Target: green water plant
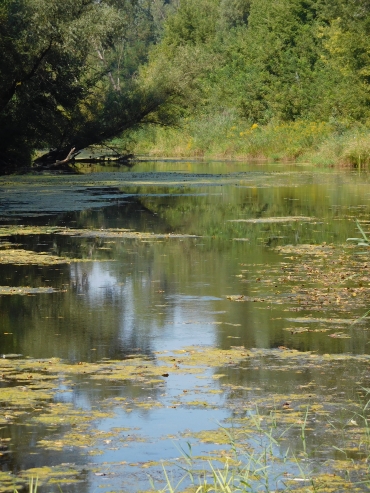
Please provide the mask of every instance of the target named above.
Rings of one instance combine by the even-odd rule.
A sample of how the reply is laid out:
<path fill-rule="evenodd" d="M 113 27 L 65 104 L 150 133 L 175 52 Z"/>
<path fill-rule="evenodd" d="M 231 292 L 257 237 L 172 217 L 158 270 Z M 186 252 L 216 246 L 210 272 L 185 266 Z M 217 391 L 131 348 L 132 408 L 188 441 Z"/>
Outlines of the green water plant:
<path fill-rule="evenodd" d="M 29 485 L 28 492 L 29 493 L 37 493 L 38 487 L 38 478 L 30 477 L 28 487 Z M 14 493 L 18 493 L 18 489 L 14 489 Z"/>
<path fill-rule="evenodd" d="M 278 454 L 279 440 L 286 431 L 281 435 L 277 430 L 277 423 L 273 412 L 267 426 L 261 424 L 264 420 L 256 408 L 256 413 L 250 416 L 250 423 L 254 432 L 238 427 L 227 428 L 221 425 L 219 431 L 225 436 L 228 449 L 225 454 L 216 457 L 202 458 L 205 465 L 201 468 L 197 467 L 200 458 L 193 455 L 191 442 L 187 442 L 187 449 L 180 447 L 181 459 L 176 465 L 180 469 L 182 476 L 175 481 L 163 465 L 165 487 L 159 490 L 155 486 L 153 480 L 149 477 L 152 489 L 159 493 L 175 493 L 181 491 L 191 491 L 195 493 L 206 493 L 210 492 L 219 493 L 255 492 L 260 491 L 270 492 L 282 489 L 289 489 L 284 479 L 284 474 L 279 470 L 275 471 L 274 464 Z M 278 462 L 284 464 L 288 461 L 289 448 Z M 302 440 L 305 445 L 305 433 L 306 417 L 301 427 Z M 305 478 L 304 467 L 298 463 L 297 472 Z M 180 485 L 186 485 L 186 490 L 180 489 Z M 297 460 L 294 458 L 293 463 Z"/>
<path fill-rule="evenodd" d="M 168 466 L 163 466 L 165 485 L 160 489 L 155 487 L 153 480 L 150 480 L 153 490 L 159 493 L 176 493 L 181 491 L 196 493 L 213 493 L 262 492 L 271 493 L 276 491 L 314 493 L 361 491 L 369 486 L 369 470 L 367 465 L 370 455 L 370 439 L 368 415 L 369 407 L 369 389 L 361 387 L 361 400 L 351 408 L 338 421 L 328 414 L 326 421 L 328 433 L 337 435 L 338 439 L 333 447 L 339 454 L 339 459 L 327 464 L 323 472 L 318 472 L 307 445 L 310 432 L 309 418 L 315 415 L 315 407 L 308 407 L 297 414 L 297 419 L 282 430 L 280 421 L 281 411 L 277 408 L 266 416 L 260 414 L 258 409 L 252 414 L 238 421 L 230 429 L 221 425 L 218 431 L 223 433 L 227 439 L 226 449 L 215 451 L 204 457 L 193 456 L 192 444 L 187 443 L 187 448 L 180 448 L 181 458 L 176 460 L 176 468 L 180 469 L 180 476 L 173 471 L 169 473 Z M 297 436 L 300 446 L 294 450 L 287 443 L 287 434 L 290 442 Z M 359 454 L 361 465 L 355 463 L 353 456 L 355 449 Z M 204 465 L 199 467 L 201 461 Z"/>
<path fill-rule="evenodd" d="M 361 225 L 357 219 L 356 220 L 356 225 L 358 229 L 361 234 L 361 237 L 359 238 L 347 238 L 347 241 L 352 241 L 357 243 L 357 246 L 364 246 L 369 247 L 370 245 L 370 240 L 365 232 L 361 226 Z"/>

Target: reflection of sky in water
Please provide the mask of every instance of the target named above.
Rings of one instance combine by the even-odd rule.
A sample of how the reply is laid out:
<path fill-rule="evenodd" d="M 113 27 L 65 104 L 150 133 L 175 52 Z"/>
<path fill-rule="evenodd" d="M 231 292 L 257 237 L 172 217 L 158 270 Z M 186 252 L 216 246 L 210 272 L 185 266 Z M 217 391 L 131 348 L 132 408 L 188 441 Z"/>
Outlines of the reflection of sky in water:
<path fill-rule="evenodd" d="M 72 270 L 74 279 L 85 277 L 85 300 L 87 304 L 103 304 L 108 295 L 111 305 L 120 305 L 119 327 L 116 343 L 132 349 L 138 344 L 144 351 L 150 335 L 150 351 L 168 351 L 195 344 L 213 345 L 216 341 L 215 328 L 218 324 L 216 317 L 225 313 L 223 310 L 217 311 L 217 304 L 223 299 L 213 296 L 201 296 L 173 293 L 163 295 L 163 304 L 153 300 L 154 305 L 149 302 L 144 311 L 137 297 L 152 290 L 159 291 L 159 282 L 142 273 L 139 280 L 127 275 L 124 283 L 119 283 L 114 273 L 114 263 L 92 263 L 88 270 L 84 264 L 77 264 Z M 172 458 L 180 453 L 177 448 L 176 443 L 186 446 L 186 438 L 180 440 L 179 435 L 190 428 L 194 431 L 217 428 L 220 421 L 229 413 L 220 407 L 221 399 L 218 394 L 213 394 L 210 400 L 216 408 L 186 408 L 173 405 L 184 390 L 190 394 L 181 397 L 182 402 L 208 399 L 202 393 L 202 389 L 207 383 L 213 372 L 205 369 L 204 374 L 205 380 L 190 374 L 178 376 L 170 375 L 159 389 L 141 389 L 140 398 L 148 401 L 161 399 L 164 408 L 146 410 L 139 407 L 133 412 L 127 413 L 118 406 L 114 408 L 115 416 L 100 422 L 98 426 L 99 430 L 108 431 L 112 428 L 126 427 L 140 429 L 118 433 L 112 443 L 112 447 L 118 450 L 105 450 L 104 454 L 94 458 L 94 462 L 101 465 L 108 461 L 116 462 L 123 461 L 130 463 Z M 77 407 L 90 408 L 93 402 L 99 402 L 101 389 L 98 385 L 94 388 L 75 388 L 72 395 L 60 394 L 62 400 L 72 400 Z M 104 384 L 104 391 L 110 391 L 116 396 L 126 397 L 131 393 L 124 383 L 111 382 Z M 137 434 L 150 442 L 130 442 L 129 447 L 124 447 L 125 438 Z M 193 453 L 200 453 L 218 448 L 214 445 L 197 445 L 193 444 Z M 135 489 L 139 483 L 142 488 L 147 487 L 147 480 L 145 476 L 137 478 Z M 165 311 L 164 319 L 159 320 L 153 317 L 153 311 Z M 176 281 L 171 286 L 176 290 Z M 138 292 L 136 283 L 141 284 Z M 163 439 L 171 434 L 172 438 Z"/>
<path fill-rule="evenodd" d="M 144 308 L 137 298 L 144 293 L 156 288 L 158 283 L 142 273 L 139 281 L 127 275 L 124 283 L 120 283 L 114 275 L 114 263 L 108 262 L 93 262 L 87 270 L 85 264 L 76 264 L 71 270 L 71 283 L 76 282 L 80 278 L 86 287 L 82 291 L 88 304 L 95 306 L 109 299 L 108 310 L 110 305 L 119 306 L 120 316 L 117 344 L 121 343 L 132 349 L 138 349 L 132 346 L 133 340 L 142 345 L 147 345 L 149 341 L 143 339 L 150 334 L 150 347 L 153 351 L 173 349 L 194 344 L 203 344 L 210 345 L 215 343 L 215 325 L 219 324 L 215 318 L 217 307 L 217 303 L 223 299 L 212 296 L 196 296 L 176 294 L 165 295 L 163 304 L 152 304 L 148 302 Z M 152 315 L 154 311 L 164 316 L 159 320 Z M 137 281 L 140 285 L 140 293 L 137 293 Z"/>
<path fill-rule="evenodd" d="M 98 301 L 102 289 L 109 289 L 115 287 L 117 282 L 116 278 L 111 274 L 104 263 L 94 262 L 92 265 L 92 270 L 88 273 L 89 292 L 90 290 L 89 297 L 91 301 Z"/>

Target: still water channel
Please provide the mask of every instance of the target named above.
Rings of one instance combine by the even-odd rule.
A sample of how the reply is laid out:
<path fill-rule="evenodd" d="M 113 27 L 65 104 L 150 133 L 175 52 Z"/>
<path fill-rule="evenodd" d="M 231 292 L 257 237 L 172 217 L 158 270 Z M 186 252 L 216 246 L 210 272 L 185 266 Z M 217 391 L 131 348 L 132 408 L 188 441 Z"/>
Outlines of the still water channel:
<path fill-rule="evenodd" d="M 346 311 L 338 303 L 297 308 L 289 272 L 299 260 L 294 254 L 284 254 L 278 249 L 290 245 L 344 245 L 348 237 L 358 236 L 354 219 L 366 220 L 370 215 L 370 175 L 358 172 L 314 169 L 308 166 L 264 165 L 218 162 L 164 162 L 138 162 L 132 169 L 82 168 L 80 175 L 54 175 L 5 177 L 0 179 L 0 226 L 16 228 L 2 238 L 1 249 L 17 248 L 75 259 L 71 262 L 44 266 L 35 262 L 0 263 L 0 285 L 12 287 L 51 288 L 42 292 L 0 295 L 0 353 L 4 362 L 40 361 L 46 366 L 54 361 L 74 367 L 111 361 L 122 362 L 138 357 L 158 365 L 159 355 L 172 357 L 172 367 L 154 383 L 119 379 L 95 380 L 81 372 L 64 376 L 63 370 L 47 389 L 49 394 L 24 410 L 21 404 L 11 406 L 1 395 L 10 387 L 27 389 L 33 375 L 0 379 L 1 419 L 0 491 L 13 491 L 6 474 L 20 490 L 26 476 L 53 478 L 38 491 L 100 492 L 150 490 L 148 474 L 152 475 L 158 487 L 164 487 L 161 460 L 173 460 L 182 455 L 178 449 L 190 442 L 194 456 L 205 456 L 226 448 L 216 440 L 202 441 L 198 433 L 214 429 L 258 407 L 258 413 L 270 412 L 272 406 L 294 408 L 294 400 L 310 391 L 317 406 L 329 400 L 333 414 L 345 402 L 351 402 L 367 384 L 370 341 L 367 319 L 353 326 L 348 323 L 366 312 L 361 303 Z M 179 352 L 192 346 L 197 350 L 243 348 L 263 351 L 250 360 L 205 365 L 199 373 L 188 372 Z M 317 426 L 313 417 L 306 444 L 313 469 L 324 460 L 336 460 L 336 436 L 325 436 L 323 422 Z M 280 360 L 269 361 L 278 350 L 293 349 L 317 356 L 333 354 L 332 366 L 315 366 L 295 359 L 287 369 Z M 84 426 L 64 415 L 66 409 L 91 416 Z M 302 444 L 293 431 L 287 433 L 290 448 L 299 453 Z M 57 404 L 64 405 L 62 414 L 48 420 L 36 417 L 53 413 Z M 74 441 L 64 439 L 75 425 L 78 432 Z M 139 233 L 135 236 L 118 234 L 124 229 Z M 280 465 L 279 474 L 296 474 Z M 334 355 L 349 355 L 338 362 Z M 79 235 L 68 234 L 72 228 L 79 231 Z M 19 232 L 22 225 L 28 234 Z"/>

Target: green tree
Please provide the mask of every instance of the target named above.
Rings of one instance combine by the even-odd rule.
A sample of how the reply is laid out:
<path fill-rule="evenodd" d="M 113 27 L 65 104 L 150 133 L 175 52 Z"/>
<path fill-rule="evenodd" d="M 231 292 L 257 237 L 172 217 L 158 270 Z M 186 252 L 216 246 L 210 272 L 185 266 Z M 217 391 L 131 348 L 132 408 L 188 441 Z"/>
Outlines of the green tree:
<path fill-rule="evenodd" d="M 276 2 L 270 2 L 266 0 L 252 0 L 249 21 L 249 27 L 245 42 L 249 49 L 246 53 L 244 100 L 242 104 L 245 114 L 249 119 L 260 121 L 268 121 L 273 118 L 291 121 L 307 114 L 317 96 L 313 82 L 315 78 L 316 66 L 320 58 L 320 48 L 316 33 L 319 22 L 315 2 L 308 0 L 280 0 Z"/>
<path fill-rule="evenodd" d="M 240 117 L 252 122 L 291 121 L 298 119 L 325 120 L 332 118 L 364 121 L 369 118 L 370 48 L 370 3 L 366 0 L 335 1 L 331 0 L 253 0 L 183 0 L 178 10 L 165 23 L 164 36 L 153 57 L 167 58 L 170 71 L 178 62 L 178 50 L 194 51 L 193 66 L 203 64 L 203 70 L 199 70 L 192 85 L 196 93 L 192 95 L 198 104 L 192 108 L 186 100 L 182 103 L 188 109 L 187 116 L 226 111 L 237 112 Z"/>
<path fill-rule="evenodd" d="M 367 121 L 370 115 L 370 3 L 366 1 L 359 1 L 352 0 L 344 2 L 342 0 L 338 2 L 330 1 L 324 3 L 321 14 L 323 20 L 320 35 L 322 42 L 322 61 L 325 69 L 322 74 L 321 80 L 325 90 L 321 103 L 325 113 L 337 118 L 352 121 Z"/>
<path fill-rule="evenodd" d="M 140 64 L 146 61 L 149 45 L 154 42 L 156 36 L 149 2 L 145 0 L 70 0 L 8 0 L 0 5 L 0 47 L 3 55 L 0 60 L 0 159 L 3 170 L 15 163 L 29 164 L 33 149 L 51 146 L 57 149 L 51 159 L 63 159 L 73 147 L 79 149 L 111 138 L 124 130 L 142 122 L 169 97 L 165 89 L 154 82 L 139 82 L 137 74 Z"/>

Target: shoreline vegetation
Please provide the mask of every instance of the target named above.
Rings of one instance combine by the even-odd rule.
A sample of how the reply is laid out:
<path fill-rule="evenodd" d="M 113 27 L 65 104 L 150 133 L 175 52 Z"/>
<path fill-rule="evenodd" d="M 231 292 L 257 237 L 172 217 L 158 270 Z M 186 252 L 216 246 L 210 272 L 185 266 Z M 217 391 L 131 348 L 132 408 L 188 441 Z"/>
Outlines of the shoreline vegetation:
<path fill-rule="evenodd" d="M 197 121 L 193 120 L 184 122 L 183 126 L 177 128 L 151 127 L 144 128 L 131 134 L 130 150 L 136 156 L 144 155 L 155 158 L 227 159 L 245 161 L 294 162 L 309 163 L 317 166 L 362 168 L 370 165 L 370 135 L 368 126 L 361 124 L 351 126 L 337 122 L 317 122 L 299 121 L 287 123 L 262 125 L 239 122 L 224 116 L 216 115 Z M 114 139 L 113 144 L 119 146 L 123 145 L 122 139 Z"/>
<path fill-rule="evenodd" d="M 26 0 L 22 2 L 7 0 L 0 8 L 0 46 L 4 55 L 0 63 L 0 173 L 7 173 L 19 167 L 30 167 L 35 149 L 48 149 L 45 155 L 37 157 L 39 167 L 53 169 L 67 164 L 84 149 L 109 143 L 116 138 L 126 143 L 122 157 L 127 153 L 200 158 L 206 157 L 306 161 L 318 165 L 345 165 L 362 167 L 369 163 L 368 131 L 370 126 L 370 8 L 367 3 L 341 0 L 284 0 L 277 2 L 262 0 L 127 0 L 123 2 L 84 0 L 63 2 Z"/>

